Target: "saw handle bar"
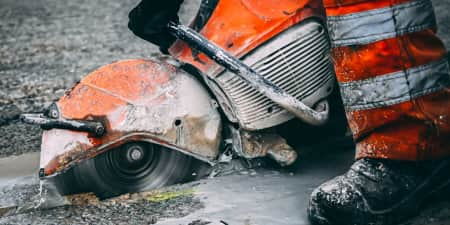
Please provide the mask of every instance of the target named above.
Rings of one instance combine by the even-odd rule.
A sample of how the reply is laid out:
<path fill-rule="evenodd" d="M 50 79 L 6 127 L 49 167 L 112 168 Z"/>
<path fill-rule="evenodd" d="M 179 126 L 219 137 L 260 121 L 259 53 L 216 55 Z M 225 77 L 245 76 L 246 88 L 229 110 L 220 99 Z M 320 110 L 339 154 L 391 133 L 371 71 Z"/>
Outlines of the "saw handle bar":
<path fill-rule="evenodd" d="M 169 32 L 177 38 L 187 43 L 192 48 L 194 48 L 203 53 L 217 63 L 238 76 L 244 80 L 253 88 L 276 103 L 283 108 L 290 112 L 303 121 L 312 125 L 322 125 L 329 119 L 329 106 L 326 100 L 320 102 L 319 104 L 323 111 L 317 111 L 311 108 L 268 80 L 238 59 L 194 30 L 186 26 L 171 22 L 168 25 Z"/>
<path fill-rule="evenodd" d="M 82 131 L 90 133 L 96 136 L 101 136 L 105 134 L 105 127 L 102 123 L 97 121 L 77 120 L 72 120 L 61 118 L 52 118 L 47 116 L 42 113 L 38 113 L 36 114 L 22 114 L 20 117 L 21 121 L 28 124 L 40 125 L 43 130 L 49 130 L 54 128 L 71 130 L 78 131 Z"/>

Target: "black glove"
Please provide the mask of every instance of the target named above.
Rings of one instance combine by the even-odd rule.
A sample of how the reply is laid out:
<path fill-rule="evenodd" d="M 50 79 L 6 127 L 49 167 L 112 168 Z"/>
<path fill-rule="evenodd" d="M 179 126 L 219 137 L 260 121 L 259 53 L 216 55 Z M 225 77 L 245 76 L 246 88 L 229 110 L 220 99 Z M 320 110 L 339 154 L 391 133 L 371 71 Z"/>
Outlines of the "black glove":
<path fill-rule="evenodd" d="M 161 1 L 151 0 L 142 0 L 129 14 L 129 20 L 128 27 L 135 35 L 143 39 L 160 46 L 160 50 L 164 53 L 167 53 L 167 50 L 176 39 L 167 31 L 167 25 L 170 21 L 178 23 L 179 22 L 178 11 L 183 0 L 165 0 Z"/>

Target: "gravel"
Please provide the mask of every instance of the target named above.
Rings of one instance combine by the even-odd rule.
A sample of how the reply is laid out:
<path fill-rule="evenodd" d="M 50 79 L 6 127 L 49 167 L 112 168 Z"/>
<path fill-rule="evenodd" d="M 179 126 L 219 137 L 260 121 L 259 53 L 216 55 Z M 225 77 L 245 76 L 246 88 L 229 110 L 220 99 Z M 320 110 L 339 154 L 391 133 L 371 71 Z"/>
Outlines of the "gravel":
<path fill-rule="evenodd" d="M 43 210 L 33 210 L 23 213 L 0 217 L 0 224 L 9 225 L 20 225 L 24 224 L 43 225 L 85 225 L 89 224 L 110 225 L 140 225 L 155 224 L 160 220 L 166 218 L 177 218 L 185 216 L 199 209 L 203 208 L 203 203 L 192 194 L 183 194 L 166 199 L 160 200 L 155 200 L 150 197 L 156 193 L 142 193 L 131 195 L 125 195 L 118 198 L 108 200 L 100 202 L 96 197 L 91 194 L 84 194 L 70 197 L 71 205 L 67 205 L 51 209 Z"/>

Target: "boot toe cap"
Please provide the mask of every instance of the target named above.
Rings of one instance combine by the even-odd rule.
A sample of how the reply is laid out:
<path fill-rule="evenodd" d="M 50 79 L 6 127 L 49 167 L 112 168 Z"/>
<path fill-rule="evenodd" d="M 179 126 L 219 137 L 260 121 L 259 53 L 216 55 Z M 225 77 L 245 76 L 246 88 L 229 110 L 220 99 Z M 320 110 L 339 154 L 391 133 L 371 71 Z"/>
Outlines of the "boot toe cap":
<path fill-rule="evenodd" d="M 334 224 L 346 224 L 357 219 L 357 215 L 362 213 L 365 211 L 362 197 L 358 193 L 360 192 L 345 182 L 342 176 L 341 177 L 337 177 L 323 184 L 314 190 L 311 196 L 308 209 L 308 215 L 311 221 L 315 224 L 321 225 Z"/>

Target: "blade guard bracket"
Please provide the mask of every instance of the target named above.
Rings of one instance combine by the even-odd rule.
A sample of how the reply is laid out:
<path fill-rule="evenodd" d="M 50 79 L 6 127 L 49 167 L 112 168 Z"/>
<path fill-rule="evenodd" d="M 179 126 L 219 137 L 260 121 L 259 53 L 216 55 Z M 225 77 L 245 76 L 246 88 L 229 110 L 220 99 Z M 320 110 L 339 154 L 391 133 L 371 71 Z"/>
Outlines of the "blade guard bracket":
<path fill-rule="evenodd" d="M 88 120 L 81 120 L 65 119 L 60 117 L 60 114 L 56 104 L 52 104 L 47 111 L 43 113 L 27 114 L 22 114 L 20 117 L 21 121 L 25 123 L 35 125 L 39 125 L 43 130 L 60 129 L 76 131 L 86 132 L 91 134 L 97 137 L 100 137 L 104 135 L 106 131 L 105 126 L 102 121 Z"/>

